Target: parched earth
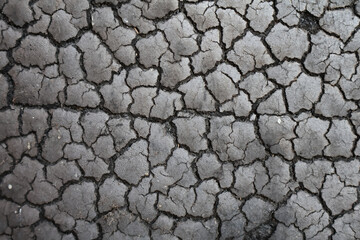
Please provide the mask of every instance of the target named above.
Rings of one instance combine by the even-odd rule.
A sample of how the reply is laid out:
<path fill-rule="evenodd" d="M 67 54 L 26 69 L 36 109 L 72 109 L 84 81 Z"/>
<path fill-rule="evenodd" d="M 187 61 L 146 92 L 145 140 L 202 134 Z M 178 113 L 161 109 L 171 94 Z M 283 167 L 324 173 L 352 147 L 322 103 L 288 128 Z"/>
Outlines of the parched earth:
<path fill-rule="evenodd" d="M 0 0 L 0 239 L 88 240 L 95 239 L 202 239 L 270 239 L 274 240 L 323 239 L 345 240 L 360 239 L 360 161 L 360 100 L 360 0 L 219 0 L 213 1 L 183 0 Z"/>

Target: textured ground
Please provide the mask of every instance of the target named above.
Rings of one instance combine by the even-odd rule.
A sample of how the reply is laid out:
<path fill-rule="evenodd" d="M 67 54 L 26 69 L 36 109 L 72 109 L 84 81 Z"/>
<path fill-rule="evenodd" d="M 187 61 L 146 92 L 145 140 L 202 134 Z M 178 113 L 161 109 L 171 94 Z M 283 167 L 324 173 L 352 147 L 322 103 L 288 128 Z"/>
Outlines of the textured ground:
<path fill-rule="evenodd" d="M 360 161 L 360 104 L 360 1 L 346 0 L 225 0 L 209 1 L 145 0 L 0 0 L 0 239 L 88 240 L 93 239 L 257 239 L 320 239 L 350 240 L 360 238 Z"/>

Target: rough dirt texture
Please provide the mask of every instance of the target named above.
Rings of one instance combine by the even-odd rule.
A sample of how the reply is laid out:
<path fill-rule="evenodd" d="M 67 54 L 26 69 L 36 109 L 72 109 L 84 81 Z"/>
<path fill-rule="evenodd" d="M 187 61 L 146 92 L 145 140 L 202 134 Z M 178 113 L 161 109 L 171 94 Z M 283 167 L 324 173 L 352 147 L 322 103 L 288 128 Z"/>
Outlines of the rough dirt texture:
<path fill-rule="evenodd" d="M 220 0 L 212 1 L 186 0 L 0 0 L 0 239 L 88 240 L 95 239 L 183 239 L 206 240 L 216 239 L 273 240 L 320 239 L 348 240 L 360 239 L 360 162 L 357 158 L 360 154 L 360 0 Z"/>

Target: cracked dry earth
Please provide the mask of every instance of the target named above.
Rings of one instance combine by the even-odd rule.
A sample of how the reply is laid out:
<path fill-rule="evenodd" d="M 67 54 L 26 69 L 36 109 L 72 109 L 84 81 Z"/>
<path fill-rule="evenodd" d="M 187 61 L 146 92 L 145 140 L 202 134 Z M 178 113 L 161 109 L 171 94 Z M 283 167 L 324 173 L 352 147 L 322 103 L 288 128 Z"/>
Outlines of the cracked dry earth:
<path fill-rule="evenodd" d="M 187 0 L 0 0 L 0 235 L 0 239 L 88 240 L 93 239 L 247 239 L 295 240 L 300 239 L 326 239 L 343 240 L 360 239 L 360 161 L 360 65 L 360 0 L 223 0 L 209 1 Z"/>

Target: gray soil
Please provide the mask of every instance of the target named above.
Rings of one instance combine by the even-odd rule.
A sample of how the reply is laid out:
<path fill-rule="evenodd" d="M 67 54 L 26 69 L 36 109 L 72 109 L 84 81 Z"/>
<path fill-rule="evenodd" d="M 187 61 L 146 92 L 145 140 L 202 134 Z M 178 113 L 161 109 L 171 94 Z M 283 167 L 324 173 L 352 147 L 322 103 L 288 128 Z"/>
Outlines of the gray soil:
<path fill-rule="evenodd" d="M 322 239 L 345 240 L 360 239 L 360 140 L 360 24 L 360 0 L 220 0 L 210 1 L 188 0 L 0 0 L 0 239 L 81 240 L 101 239 L 208 240 L 216 239 L 273 240 Z"/>

